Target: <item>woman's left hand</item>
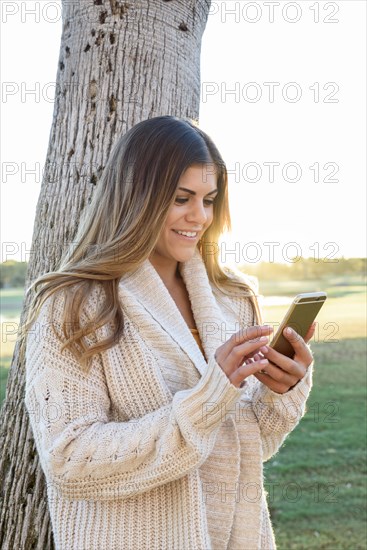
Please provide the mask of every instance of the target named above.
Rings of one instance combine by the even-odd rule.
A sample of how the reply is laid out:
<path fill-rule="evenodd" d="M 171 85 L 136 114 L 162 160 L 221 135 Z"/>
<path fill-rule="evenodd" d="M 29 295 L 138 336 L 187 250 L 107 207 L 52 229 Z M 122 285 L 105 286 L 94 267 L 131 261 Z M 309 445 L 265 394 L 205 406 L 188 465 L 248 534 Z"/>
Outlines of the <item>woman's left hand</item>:
<path fill-rule="evenodd" d="M 306 345 L 312 337 L 315 331 L 316 323 L 314 322 L 311 326 L 304 339 L 296 332 L 292 328 L 289 334 L 286 327 L 283 332 L 285 338 L 290 342 L 294 349 L 296 355 L 291 359 L 267 346 L 260 347 L 261 355 L 257 354 L 252 358 L 256 361 L 260 359 L 264 356 L 269 360 L 269 365 L 266 366 L 263 373 L 259 372 L 253 375 L 259 380 L 273 391 L 281 394 L 286 392 L 298 383 L 304 376 L 313 359 L 310 348 Z"/>

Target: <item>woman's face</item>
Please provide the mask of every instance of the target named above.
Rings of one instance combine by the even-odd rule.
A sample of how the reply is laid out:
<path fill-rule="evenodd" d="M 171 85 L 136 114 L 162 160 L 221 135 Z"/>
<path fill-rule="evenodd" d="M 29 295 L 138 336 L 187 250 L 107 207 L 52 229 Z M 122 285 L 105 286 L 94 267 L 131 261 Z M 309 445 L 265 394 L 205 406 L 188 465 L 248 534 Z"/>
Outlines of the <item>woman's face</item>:
<path fill-rule="evenodd" d="M 189 167 L 180 178 L 177 188 L 175 201 L 169 210 L 167 219 L 162 230 L 153 255 L 153 259 L 162 264 L 181 262 L 186 261 L 192 257 L 199 240 L 211 224 L 213 219 L 213 203 L 218 192 L 217 187 L 217 180 L 214 165 L 197 165 Z M 187 235 L 179 234 L 182 232 L 190 234 Z"/>

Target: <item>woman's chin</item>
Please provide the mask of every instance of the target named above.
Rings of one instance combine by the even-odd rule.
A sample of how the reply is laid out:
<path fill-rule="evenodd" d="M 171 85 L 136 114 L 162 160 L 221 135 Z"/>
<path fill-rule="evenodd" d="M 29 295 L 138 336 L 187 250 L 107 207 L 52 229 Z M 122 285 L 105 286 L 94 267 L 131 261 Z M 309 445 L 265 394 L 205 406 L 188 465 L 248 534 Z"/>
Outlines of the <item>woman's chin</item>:
<path fill-rule="evenodd" d="M 183 262 L 190 260 L 194 255 L 196 250 L 196 246 L 193 246 L 193 247 L 181 252 L 177 252 L 176 257 L 177 261 L 182 263 Z"/>

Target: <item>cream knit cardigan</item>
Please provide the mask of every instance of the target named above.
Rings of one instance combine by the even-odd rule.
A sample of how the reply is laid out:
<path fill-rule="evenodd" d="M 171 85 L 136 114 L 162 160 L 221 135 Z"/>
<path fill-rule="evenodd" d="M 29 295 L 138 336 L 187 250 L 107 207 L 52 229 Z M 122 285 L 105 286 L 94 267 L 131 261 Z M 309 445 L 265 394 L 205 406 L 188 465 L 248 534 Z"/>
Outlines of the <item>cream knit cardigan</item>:
<path fill-rule="evenodd" d="M 263 487 L 262 462 L 272 456 L 302 416 L 311 384 L 311 366 L 303 379 L 285 395 L 276 394 L 251 376 L 243 389 L 234 387 L 214 359 L 214 352 L 234 332 L 253 323 L 252 308 L 247 298 L 228 298 L 214 289 L 208 279 L 200 253 L 196 250 L 192 259 L 179 266 L 188 291 L 194 316 L 208 361 L 204 357 L 176 305 L 152 264 L 147 259 L 139 269 L 120 280 L 119 293 L 126 323 L 124 335 L 112 348 L 94 357 L 89 373 L 85 374 L 70 352 L 59 353 L 60 345 L 50 325 L 59 326 L 64 300 L 58 295 L 52 317 L 49 300 L 45 303 L 27 340 L 25 401 L 47 485 L 48 499 L 56 550 L 273 550 L 275 545 Z M 84 314 L 87 319 L 103 296 L 98 286 L 91 294 Z M 106 326 L 99 329 L 91 342 L 107 336 Z"/>

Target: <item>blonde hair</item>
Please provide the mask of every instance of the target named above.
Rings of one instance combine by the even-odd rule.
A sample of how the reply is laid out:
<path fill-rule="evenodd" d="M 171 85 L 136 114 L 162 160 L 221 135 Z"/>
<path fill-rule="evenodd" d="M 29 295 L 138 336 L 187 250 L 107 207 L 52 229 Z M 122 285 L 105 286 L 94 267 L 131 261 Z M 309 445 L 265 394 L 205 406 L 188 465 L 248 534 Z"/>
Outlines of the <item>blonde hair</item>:
<path fill-rule="evenodd" d="M 68 348 L 84 368 L 88 368 L 89 358 L 113 346 L 123 334 L 124 324 L 123 312 L 118 297 L 118 284 L 121 277 L 139 267 L 153 252 L 170 207 L 174 202 L 179 179 L 190 166 L 199 165 L 214 167 L 216 173 L 218 193 L 214 203 L 213 222 L 202 237 L 198 247 L 206 267 L 209 279 L 221 291 L 230 294 L 237 292 L 248 295 L 259 323 L 260 315 L 254 290 L 240 278 L 220 268 L 218 247 L 214 247 L 223 232 L 231 229 L 230 215 L 228 206 L 227 173 L 224 162 L 212 140 L 192 122 L 172 116 L 160 116 L 138 123 L 117 141 L 105 167 L 90 204 L 82 214 L 78 230 L 72 245 L 66 251 L 55 270 L 38 277 L 26 292 L 33 295 L 22 332 L 23 338 L 36 319 L 44 302 L 59 291 L 63 291 L 65 299 L 62 322 L 63 343 L 62 350 Z M 81 326 L 81 312 L 95 284 L 102 285 L 104 298 L 93 320 Z M 113 328 L 111 335 L 94 346 L 86 346 L 85 337 L 109 322 Z"/>

